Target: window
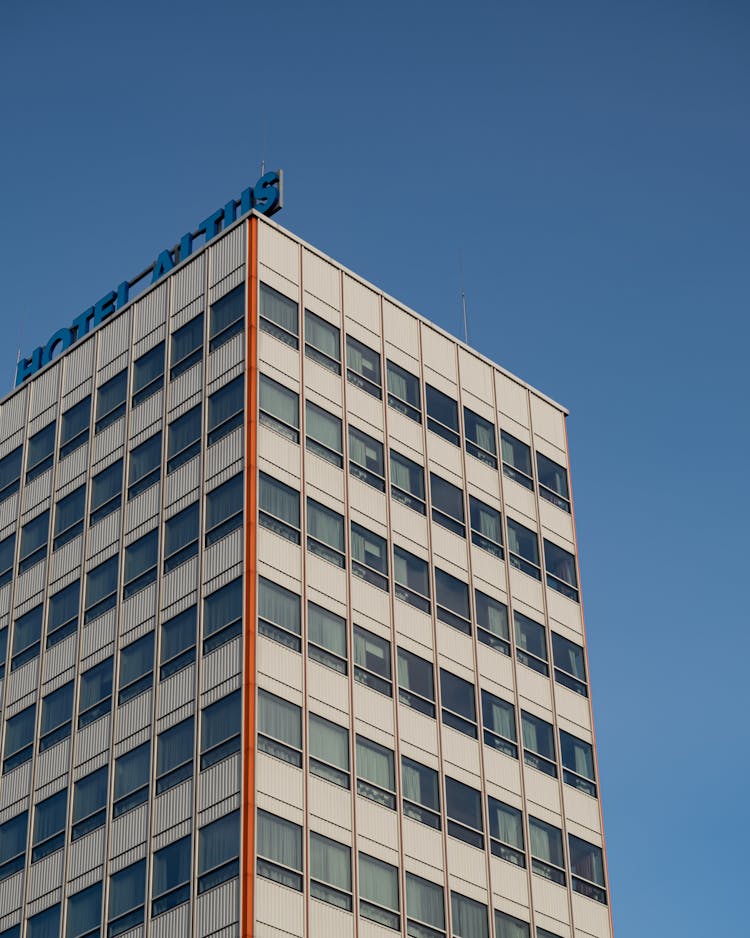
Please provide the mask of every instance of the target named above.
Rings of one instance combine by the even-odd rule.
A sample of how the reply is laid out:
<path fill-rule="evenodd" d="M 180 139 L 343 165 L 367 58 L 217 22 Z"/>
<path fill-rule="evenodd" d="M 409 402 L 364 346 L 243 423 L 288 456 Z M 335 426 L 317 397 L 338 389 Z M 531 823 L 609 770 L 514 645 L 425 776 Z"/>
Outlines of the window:
<path fill-rule="evenodd" d="M 198 883 L 198 893 L 201 894 L 239 876 L 240 830 L 241 832 L 240 811 L 234 811 L 206 825 L 199 830 Z"/>
<path fill-rule="evenodd" d="M 125 414 L 127 394 L 128 376 L 126 368 L 100 386 L 97 391 L 95 431 L 97 434 L 108 427 Z"/>
<path fill-rule="evenodd" d="M 61 423 L 60 458 L 67 456 L 88 441 L 89 429 L 91 414 L 91 396 L 90 394 L 63 413 Z"/>
<path fill-rule="evenodd" d="M 7 653 L 8 628 L 6 627 L 0 630 L 0 681 L 5 677 L 5 661 Z"/>
<path fill-rule="evenodd" d="M 495 930 L 497 938 L 530 938 L 530 927 L 528 923 L 502 912 L 495 910 L 494 914 L 495 918 Z M 537 938 L 541 938 L 539 930 L 537 932 Z"/>
<path fill-rule="evenodd" d="M 158 432 L 130 451 L 128 482 L 128 500 L 142 493 L 152 485 L 159 481 L 161 469 L 162 433 Z"/>
<path fill-rule="evenodd" d="M 49 526 L 49 509 L 21 527 L 20 552 L 18 569 L 19 575 L 45 558 L 48 544 Z"/>
<path fill-rule="evenodd" d="M 485 744 L 513 758 L 518 758 L 517 737 L 515 710 L 512 704 L 482 689 L 481 694 L 484 732 L 483 736 Z"/>
<path fill-rule="evenodd" d="M 546 572 L 546 585 L 574 601 L 578 602 L 579 598 L 575 556 L 568 551 L 564 550 L 548 540 L 544 539 L 544 549 Z"/>
<path fill-rule="evenodd" d="M 468 454 L 473 456 L 493 468 L 497 469 L 497 452 L 495 430 L 494 424 L 464 406 L 464 425 L 466 441 L 466 450 Z"/>
<path fill-rule="evenodd" d="M 115 772 L 113 814 L 115 818 L 144 803 L 148 800 L 150 767 L 151 761 L 151 742 L 147 742 L 125 753 L 115 760 Z"/>
<path fill-rule="evenodd" d="M 116 605 L 117 597 L 118 565 L 118 556 L 116 555 L 92 569 L 87 573 L 84 618 L 85 625 Z"/>
<path fill-rule="evenodd" d="M 298 394 L 281 384 L 260 373 L 259 378 L 259 423 L 275 431 L 295 443 L 299 443 L 299 398 Z"/>
<path fill-rule="evenodd" d="M 91 484 L 91 499 L 89 523 L 91 526 L 109 514 L 119 509 L 121 504 L 123 473 L 123 459 L 118 459 L 115 463 L 93 476 Z"/>
<path fill-rule="evenodd" d="M 258 694 L 258 750 L 297 767 L 302 767 L 302 720 L 300 707 L 259 687 Z"/>
<path fill-rule="evenodd" d="M 514 622 L 518 661 L 541 674 L 549 675 L 546 633 L 545 627 L 518 612 L 514 612 Z"/>
<path fill-rule="evenodd" d="M 451 892 L 452 938 L 489 938 L 487 908 L 484 904 L 455 892 Z"/>
<path fill-rule="evenodd" d="M 204 325 L 204 314 L 200 314 L 178 329 L 171 335 L 171 361 L 170 380 L 174 379 L 194 365 L 201 361 L 203 353 Z"/>
<path fill-rule="evenodd" d="M 206 529 L 205 542 L 208 547 L 242 526 L 243 520 L 244 490 L 244 474 L 240 472 L 208 493 L 206 504 Z"/>
<path fill-rule="evenodd" d="M 310 832 L 310 891 L 312 897 L 348 911 L 352 911 L 351 849 L 346 846 L 314 832 Z"/>
<path fill-rule="evenodd" d="M 309 716 L 309 760 L 311 773 L 343 788 L 350 788 L 349 741 L 347 729 L 312 713 Z"/>
<path fill-rule="evenodd" d="M 193 605 L 162 624 L 160 670 L 160 681 L 165 679 L 193 663 L 195 659 L 197 608 Z"/>
<path fill-rule="evenodd" d="M 47 614 L 47 649 L 51 647 L 74 633 L 78 627 L 78 607 L 81 596 L 81 581 L 76 579 L 72 583 L 50 596 Z"/>
<path fill-rule="evenodd" d="M 25 857 L 27 834 L 28 812 L 25 811 L 0 825 L 0 881 L 23 869 L 25 865 Z"/>
<path fill-rule="evenodd" d="M 50 855 L 62 848 L 64 844 L 67 808 L 67 787 L 36 805 L 34 812 L 34 827 L 31 860 L 32 864 Z"/>
<path fill-rule="evenodd" d="M 209 350 L 214 350 L 244 331 L 245 298 L 245 283 L 243 282 L 219 299 L 210 305 Z"/>
<path fill-rule="evenodd" d="M 39 752 L 45 751 L 70 736 L 71 731 L 74 697 L 74 681 L 71 680 L 42 699 L 42 704 L 39 746 Z"/>
<path fill-rule="evenodd" d="M 398 872 L 396 867 L 363 853 L 359 853 L 359 911 L 361 916 L 396 931 L 400 931 L 400 910 Z"/>
<path fill-rule="evenodd" d="M 209 653 L 242 633 L 243 613 L 243 599 L 242 578 L 239 577 L 206 596 L 204 606 L 203 636 L 204 640 L 203 647 L 204 655 Z"/>
<path fill-rule="evenodd" d="M 603 856 L 601 848 L 585 841 L 571 834 L 568 834 L 572 880 L 572 886 L 573 890 L 589 898 L 604 904 L 607 902 L 604 874 Z"/>
<path fill-rule="evenodd" d="M 489 795 L 488 802 L 489 827 L 491 843 L 491 852 L 496 856 L 524 869 L 526 865 L 522 815 L 521 811 L 494 798 Z"/>
<path fill-rule="evenodd" d="M 435 718 L 435 701 L 433 667 L 431 663 L 399 647 L 397 654 L 399 693 L 400 702 L 430 717 Z"/>
<path fill-rule="evenodd" d="M 313 360 L 334 373 L 340 375 L 341 367 L 340 329 L 305 308 L 305 354 Z"/>
<path fill-rule="evenodd" d="M 445 780 L 446 792 L 446 813 L 448 820 L 448 834 L 469 844 L 480 849 L 484 848 L 484 832 L 481 807 L 481 797 L 480 792 L 456 780 L 446 776 Z"/>
<path fill-rule="evenodd" d="M 492 554 L 502 560 L 504 556 L 501 515 L 499 511 L 486 504 L 470 494 L 470 508 L 471 540 L 474 545 Z"/>
<path fill-rule="evenodd" d="M 354 659 L 354 678 L 361 683 L 386 696 L 392 696 L 391 661 L 390 656 L 390 642 L 355 624 L 353 629 Z"/>
<path fill-rule="evenodd" d="M 443 724 L 473 738 L 477 738 L 477 728 L 476 705 L 473 684 L 441 668 L 440 673 L 441 701 L 441 712 Z"/>
<path fill-rule="evenodd" d="M 66 496 L 57 501 L 55 508 L 55 520 L 53 538 L 53 551 L 77 537 L 83 530 L 86 499 L 86 488 L 85 483 Z"/>
<path fill-rule="evenodd" d="M 15 532 L 8 537 L 0 541 L 0 586 L 4 585 L 12 580 L 13 570 L 13 564 L 15 548 Z"/>
<path fill-rule="evenodd" d="M 199 505 L 196 501 L 165 521 L 165 555 L 163 568 L 165 574 L 169 572 L 196 555 L 198 551 L 199 541 Z"/>
<path fill-rule="evenodd" d="M 346 341 L 347 373 L 347 379 L 353 384 L 377 399 L 381 399 L 381 376 L 380 357 L 379 353 L 369 348 L 351 336 L 347 336 Z"/>
<path fill-rule="evenodd" d="M 560 729 L 560 747 L 563 770 L 563 781 L 567 784 L 596 798 L 597 794 L 592 745 Z"/>
<path fill-rule="evenodd" d="M 459 434 L 458 409 L 456 401 L 427 383 L 426 391 L 427 428 L 454 445 L 458 447 L 460 440 Z"/>
<path fill-rule="evenodd" d="M 575 644 L 557 633 L 552 632 L 552 644 L 555 681 L 583 696 L 588 696 L 588 692 L 584 651 L 582 647 Z"/>
<path fill-rule="evenodd" d="M 143 923 L 145 911 L 146 871 L 146 860 L 144 859 L 121 870 L 110 877 L 109 898 L 109 913 L 107 938 L 113 938 L 130 930 Z"/>
<path fill-rule="evenodd" d="M 423 467 L 394 450 L 390 450 L 391 494 L 394 499 L 422 514 L 426 514 L 425 497 L 424 472 Z"/>
<path fill-rule="evenodd" d="M 108 766 L 105 766 L 76 781 L 74 785 L 72 829 L 71 840 L 74 841 L 105 825 L 106 815 L 108 779 Z"/>
<path fill-rule="evenodd" d="M 201 733 L 201 771 L 240 751 L 241 715 L 241 692 L 239 690 L 220 699 L 202 710 Z"/>
<path fill-rule="evenodd" d="M 0 504 L 19 490 L 22 462 L 22 454 L 23 448 L 22 444 L 0 459 Z"/>
<path fill-rule="evenodd" d="M 123 600 L 156 581 L 157 576 L 158 552 L 158 529 L 154 529 L 125 547 L 124 558 L 124 577 Z"/>
<path fill-rule="evenodd" d="M 158 795 L 192 777 L 193 769 L 194 734 L 194 721 L 192 716 L 159 734 L 157 741 L 156 794 Z"/>
<path fill-rule="evenodd" d="M 361 736 L 356 735 L 357 794 L 393 810 L 396 808 L 394 757 L 393 751 Z"/>
<path fill-rule="evenodd" d="M 13 630 L 13 641 L 11 663 L 11 673 L 39 655 L 42 624 L 42 616 L 43 606 L 40 604 L 15 620 Z"/>
<path fill-rule="evenodd" d="M 99 664 L 83 673 L 80 680 L 78 729 L 79 730 L 110 712 L 112 696 L 113 658 L 109 657 Z"/>
<path fill-rule="evenodd" d="M 275 337 L 292 348 L 298 348 L 298 303 L 264 283 L 260 283 L 259 292 L 259 328 Z"/>
<path fill-rule="evenodd" d="M 120 667 L 118 705 L 121 705 L 151 688 L 153 683 L 154 642 L 154 631 L 150 633 L 124 647 L 120 653 Z"/>
<path fill-rule="evenodd" d="M 479 590 L 475 590 L 477 633 L 479 641 L 506 655 L 510 655 L 508 615 L 507 607 L 502 603 Z"/>
<path fill-rule="evenodd" d="M 347 654 L 346 621 L 341 617 L 312 602 L 308 602 L 308 657 L 343 674 L 347 674 Z"/>
<path fill-rule="evenodd" d="M 530 447 L 505 431 L 501 431 L 501 449 L 504 475 L 528 489 L 533 489 L 533 483 Z"/>
<path fill-rule="evenodd" d="M 300 495 L 298 491 L 263 472 L 259 472 L 259 523 L 276 534 L 296 544 L 300 544 Z"/>
<path fill-rule="evenodd" d="M 99 938 L 100 932 L 102 897 L 102 883 L 98 882 L 79 892 L 71 895 L 68 899 L 66 938 Z"/>
<path fill-rule="evenodd" d="M 407 872 L 406 879 L 407 934 L 416 938 L 441 938 L 445 933 L 444 891 L 442 886 Z"/>
<path fill-rule="evenodd" d="M 430 484 L 432 503 L 432 520 L 461 537 L 465 537 L 465 522 L 463 493 L 460 488 L 446 481 L 433 473 L 430 473 Z"/>
<path fill-rule="evenodd" d="M 359 430 L 355 427 L 349 425 L 349 471 L 355 477 L 381 491 L 385 492 L 384 465 L 384 452 L 382 443 Z"/>
<path fill-rule="evenodd" d="M 14 716 L 7 719 L 6 723 L 4 755 L 3 760 L 3 774 L 8 772 L 31 759 L 35 729 L 36 704 L 32 704 Z"/>
<path fill-rule="evenodd" d="M 265 578 L 259 576 L 258 587 L 258 633 L 300 652 L 301 619 L 300 596 Z"/>
<path fill-rule="evenodd" d="M 471 615 L 470 611 L 468 586 L 464 583 L 451 575 L 435 567 L 435 582 L 437 613 L 437 619 L 467 634 L 471 634 Z"/>
<path fill-rule="evenodd" d="M 306 404 L 306 447 L 309 451 L 333 464 L 339 468 L 343 467 L 342 442 L 342 421 L 338 418 L 308 400 Z"/>
<path fill-rule="evenodd" d="M 191 834 L 168 845 L 155 853 L 153 858 L 152 909 L 152 916 L 156 916 L 189 901 L 190 893 L 191 852 Z"/>
<path fill-rule="evenodd" d="M 298 825 L 262 810 L 257 810 L 257 874 L 301 893 L 303 886 L 302 880 L 303 862 L 302 828 Z"/>
<path fill-rule="evenodd" d="M 428 563 L 398 546 L 394 546 L 394 570 L 395 592 L 396 598 L 408 603 L 428 614 L 431 612 L 429 570 Z"/>
<path fill-rule="evenodd" d="M 351 544 L 352 570 L 353 574 L 365 580 L 369 583 L 385 591 L 389 589 L 388 570 L 388 545 L 385 539 L 353 521 L 351 521 Z"/>
<path fill-rule="evenodd" d="M 318 502 L 308 497 L 307 502 L 307 524 L 308 528 L 307 543 L 307 550 L 344 569 L 345 563 L 344 552 L 345 548 L 344 539 L 344 520 L 341 515 Z"/>
<path fill-rule="evenodd" d="M 547 930 L 537 926 L 536 931 L 536 938 L 559 938 L 559 936 L 550 932 Z"/>
<path fill-rule="evenodd" d="M 200 446 L 202 423 L 202 406 L 200 402 L 168 425 L 167 462 L 167 474 L 171 473 L 200 453 Z"/>
<path fill-rule="evenodd" d="M 60 904 L 58 903 L 29 918 L 27 922 L 27 927 L 26 934 L 27 938 L 58 938 L 59 934 L 60 914 Z"/>
<path fill-rule="evenodd" d="M 510 554 L 510 561 L 511 565 L 537 580 L 541 579 L 539 554 L 537 534 L 512 519 L 508 517 L 508 547 Z"/>
<path fill-rule="evenodd" d="M 388 404 L 419 424 L 422 420 L 421 411 L 421 400 L 419 379 L 392 361 L 387 360 L 386 366 L 387 376 Z"/>
<path fill-rule="evenodd" d="M 540 495 L 557 507 L 569 513 L 571 509 L 567 473 L 566 469 L 537 451 L 537 469 Z"/>
<path fill-rule="evenodd" d="M 164 382 L 165 344 L 163 340 L 147 352 L 135 360 L 133 371 L 133 389 L 132 406 L 134 407 L 143 402 L 162 388 Z"/>
<path fill-rule="evenodd" d="M 420 822 L 437 830 L 441 830 L 440 805 L 440 793 L 438 781 L 438 773 L 434 770 L 402 755 L 401 765 L 402 769 L 402 805 L 404 815 Z"/>
<path fill-rule="evenodd" d="M 27 484 L 50 468 L 53 465 L 56 428 L 54 421 L 30 437 L 27 444 L 26 475 L 25 480 Z"/>
<path fill-rule="evenodd" d="M 530 816 L 529 821 L 530 845 L 532 871 L 537 874 L 560 885 L 565 886 L 566 882 L 561 831 L 557 828 L 538 819 Z"/>
<path fill-rule="evenodd" d="M 208 401 L 208 446 L 212 445 L 236 428 L 243 425 L 244 417 L 244 375 L 240 375 L 209 396 Z"/>
<path fill-rule="evenodd" d="M 557 777 L 557 771 L 553 729 L 552 724 L 522 710 L 521 715 L 522 731 L 524 750 L 524 762 L 528 765 L 553 777 Z"/>

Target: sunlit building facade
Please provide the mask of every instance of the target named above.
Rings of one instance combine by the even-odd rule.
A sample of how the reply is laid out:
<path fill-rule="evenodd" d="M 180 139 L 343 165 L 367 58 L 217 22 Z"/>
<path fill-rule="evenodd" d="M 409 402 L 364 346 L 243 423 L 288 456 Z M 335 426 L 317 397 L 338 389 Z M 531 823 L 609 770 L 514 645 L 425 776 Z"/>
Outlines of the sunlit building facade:
<path fill-rule="evenodd" d="M 612 931 L 563 408 L 267 219 L 254 213 L 233 223 L 0 402 L 0 699 L 2 710 L 0 797 L 0 938 L 81 938 L 94 935 L 294 938 L 610 938 Z"/>

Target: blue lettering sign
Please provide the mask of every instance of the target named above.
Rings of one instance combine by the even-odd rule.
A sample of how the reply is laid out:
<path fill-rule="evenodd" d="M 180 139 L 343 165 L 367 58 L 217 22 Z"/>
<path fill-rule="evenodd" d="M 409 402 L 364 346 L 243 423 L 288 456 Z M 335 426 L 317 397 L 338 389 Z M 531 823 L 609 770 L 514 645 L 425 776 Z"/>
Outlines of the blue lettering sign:
<path fill-rule="evenodd" d="M 281 170 L 265 173 L 254 185 L 243 190 L 238 200 L 232 199 L 222 208 L 216 210 L 199 223 L 196 230 L 184 234 L 175 248 L 162 250 L 152 265 L 134 279 L 123 281 L 116 290 L 108 293 L 95 304 L 76 317 L 68 328 L 58 329 L 43 346 L 36 348 L 29 357 L 22 357 L 18 363 L 16 375 L 16 386 L 21 384 L 38 370 L 47 364 L 57 355 L 97 327 L 106 319 L 128 303 L 130 288 L 151 272 L 151 284 L 155 283 L 178 263 L 183 261 L 193 253 L 195 240 L 202 235 L 206 244 L 235 221 L 253 210 L 270 217 L 283 207 L 283 174 Z"/>

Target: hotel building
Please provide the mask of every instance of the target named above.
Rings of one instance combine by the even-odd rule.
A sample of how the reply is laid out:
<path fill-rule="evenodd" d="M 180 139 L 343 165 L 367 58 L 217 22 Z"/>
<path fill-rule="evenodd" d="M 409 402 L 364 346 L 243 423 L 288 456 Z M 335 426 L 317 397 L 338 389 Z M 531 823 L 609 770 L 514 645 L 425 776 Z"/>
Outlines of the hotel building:
<path fill-rule="evenodd" d="M 0 938 L 82 938 L 86 936 L 241 938 L 610 938 L 612 932 L 568 460 L 566 410 L 255 211 L 234 222 L 0 401 Z"/>

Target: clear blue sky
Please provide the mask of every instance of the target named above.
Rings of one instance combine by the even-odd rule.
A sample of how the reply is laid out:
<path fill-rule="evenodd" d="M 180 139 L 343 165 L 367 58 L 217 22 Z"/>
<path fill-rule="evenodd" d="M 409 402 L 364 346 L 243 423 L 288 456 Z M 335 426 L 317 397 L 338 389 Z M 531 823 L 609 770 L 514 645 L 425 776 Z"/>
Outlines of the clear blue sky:
<path fill-rule="evenodd" d="M 460 329 L 460 259 L 462 255 L 472 344 L 570 408 L 569 430 L 617 938 L 746 934 L 748 807 L 748 620 L 743 528 L 749 527 L 747 380 L 750 220 L 750 6 L 743 0 L 567 0 L 314 2 L 142 2 L 7 0 L 0 9 L 0 270 L 2 274 L 0 388 L 9 389 L 19 342 L 26 354 L 124 278 L 133 275 L 201 218 L 257 179 L 260 161 L 286 170 L 286 207 L 277 220 L 452 332 Z"/>

